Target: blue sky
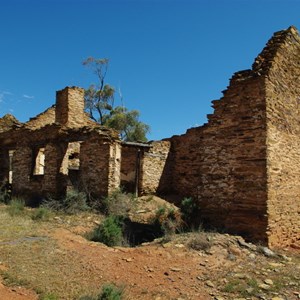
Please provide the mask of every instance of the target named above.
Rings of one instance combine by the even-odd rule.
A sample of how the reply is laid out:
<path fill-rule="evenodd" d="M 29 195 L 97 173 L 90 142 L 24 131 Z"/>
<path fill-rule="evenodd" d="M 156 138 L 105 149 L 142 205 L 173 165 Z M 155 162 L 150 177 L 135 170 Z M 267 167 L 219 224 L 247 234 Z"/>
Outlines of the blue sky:
<path fill-rule="evenodd" d="M 130 109 L 138 109 L 141 114 L 141 120 L 152 126 L 148 139 L 160 139 L 184 133 L 188 128 L 201 125 L 206 121 L 206 115 L 212 113 L 211 101 L 220 98 L 234 72 L 250 68 L 255 58 L 275 31 L 294 25 L 300 30 L 300 0 L 218 0 L 102 0 L 0 0 L 0 35 L 1 39 L 0 72 L 0 117 L 7 113 L 12 113 L 21 121 L 26 121 L 55 103 L 55 92 L 67 86 L 75 86 L 87 87 L 96 80 L 93 74 L 81 64 L 84 59 L 90 56 L 111 59 L 106 82 L 121 89 L 126 106 Z"/>

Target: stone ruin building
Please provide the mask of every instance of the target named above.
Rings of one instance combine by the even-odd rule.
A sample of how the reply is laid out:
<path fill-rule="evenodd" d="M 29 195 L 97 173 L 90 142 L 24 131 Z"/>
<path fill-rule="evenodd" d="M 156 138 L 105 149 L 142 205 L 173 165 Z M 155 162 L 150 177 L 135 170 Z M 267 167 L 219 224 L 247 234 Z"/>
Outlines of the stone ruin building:
<path fill-rule="evenodd" d="M 140 194 L 178 195 L 182 197 L 192 197 L 197 201 L 199 209 L 199 217 L 204 223 L 231 232 L 240 234 L 252 241 L 261 241 L 271 247 L 300 246 L 300 37 L 295 27 L 291 27 L 286 30 L 276 32 L 255 60 L 251 69 L 235 73 L 221 99 L 212 101 L 214 113 L 208 116 L 208 123 L 202 126 L 189 129 L 185 134 L 145 144 L 122 142 L 113 130 L 100 126 L 89 119 L 84 111 L 84 90 L 77 87 L 68 87 L 56 93 L 56 104 L 41 114 L 23 124 L 19 122 L 11 115 L 7 115 L 0 119 L 0 182 L 10 182 L 13 194 L 37 198 L 51 194 L 62 195 L 68 190 L 75 187 L 101 198 L 122 185 L 128 191 Z"/>

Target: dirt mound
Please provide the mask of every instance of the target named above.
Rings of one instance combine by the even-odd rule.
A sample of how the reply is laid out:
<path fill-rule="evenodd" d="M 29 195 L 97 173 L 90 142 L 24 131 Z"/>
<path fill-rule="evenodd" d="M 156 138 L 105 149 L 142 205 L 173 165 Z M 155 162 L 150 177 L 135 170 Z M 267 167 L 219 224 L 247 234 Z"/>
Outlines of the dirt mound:
<path fill-rule="evenodd" d="M 0 242 L 0 260 L 3 266 L 0 273 L 4 279 L 3 283 L 13 285 L 11 288 L 0 286 L 0 299 L 9 299 L 32 300 L 37 298 L 30 289 L 34 290 L 44 295 L 52 294 L 63 300 L 79 299 L 82 295 L 97 295 L 104 284 L 113 283 L 119 286 L 124 286 L 126 299 L 182 300 L 231 299 L 285 299 L 294 300 L 299 299 L 300 281 L 300 253 L 282 252 L 274 252 L 269 249 L 245 242 L 241 237 L 209 232 L 182 233 L 168 238 L 164 237 L 134 248 L 117 247 L 111 248 L 99 243 L 87 241 L 83 235 L 99 223 L 99 216 L 87 213 L 74 216 L 61 215 L 52 217 L 47 221 L 40 222 L 32 221 L 28 216 L 10 217 L 0 207 L 0 230 L 2 234 Z M 26 286 L 29 290 L 18 287 Z"/>

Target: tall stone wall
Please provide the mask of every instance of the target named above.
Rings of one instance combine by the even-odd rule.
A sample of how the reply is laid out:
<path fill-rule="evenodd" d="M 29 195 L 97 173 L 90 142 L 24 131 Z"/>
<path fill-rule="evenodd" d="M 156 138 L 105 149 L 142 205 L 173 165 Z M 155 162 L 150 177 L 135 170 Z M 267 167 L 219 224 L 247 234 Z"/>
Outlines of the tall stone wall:
<path fill-rule="evenodd" d="M 284 247 L 290 245 L 300 248 L 300 38 L 296 29 L 292 27 L 287 30 L 276 33 L 254 65 L 255 69 L 265 73 L 267 78 L 266 82 L 267 116 L 267 149 L 268 189 L 268 234 L 270 246 L 275 247 L 279 246 Z"/>
<path fill-rule="evenodd" d="M 266 230 L 267 224 L 266 213 L 267 209 L 266 168 L 266 123 L 264 78 L 256 75 L 252 70 L 235 73 L 221 101 L 213 101 L 214 114 L 208 116 L 209 123 L 201 127 L 188 130 L 184 136 L 176 136 L 171 139 L 173 155 L 173 191 L 182 195 L 194 197 L 198 202 L 201 213 L 199 217 L 201 221 L 215 227 L 224 228 L 228 231 L 242 234 L 252 240 L 266 241 Z"/>
<path fill-rule="evenodd" d="M 102 196 L 106 196 L 109 191 L 109 185 L 110 161 L 110 143 L 101 141 L 95 138 L 96 139 L 90 139 L 81 143 L 80 158 L 80 165 L 81 181 L 84 189 L 87 193 L 91 194 L 95 197 Z"/>
<path fill-rule="evenodd" d="M 268 243 L 270 247 L 293 245 L 299 248 L 300 240 L 300 203 L 299 199 L 300 193 L 300 114 L 300 39 L 296 28 L 290 27 L 289 29 L 275 33 L 264 49 L 255 60 L 252 69 L 236 73 L 232 78 L 229 86 L 220 100 L 213 101 L 214 114 L 208 116 L 208 123 L 201 127 L 189 129 L 185 135 L 171 137 L 171 153 L 169 154 L 167 178 L 171 178 L 172 192 L 185 196 L 193 196 L 198 202 L 201 221 L 217 227 L 222 227 L 229 231 L 242 234 L 252 240 Z"/>

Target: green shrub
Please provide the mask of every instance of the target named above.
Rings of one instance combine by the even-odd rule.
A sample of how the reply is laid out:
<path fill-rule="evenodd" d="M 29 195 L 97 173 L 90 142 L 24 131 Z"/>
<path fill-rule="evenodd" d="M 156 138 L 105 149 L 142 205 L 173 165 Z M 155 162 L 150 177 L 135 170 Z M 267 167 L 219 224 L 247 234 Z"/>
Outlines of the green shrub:
<path fill-rule="evenodd" d="M 20 215 L 24 213 L 24 210 L 25 204 L 24 200 L 19 199 L 15 198 L 11 200 L 7 208 L 9 215 L 14 216 Z"/>
<path fill-rule="evenodd" d="M 182 213 L 185 218 L 188 218 L 193 215 L 194 212 L 197 207 L 195 201 L 194 202 L 193 198 L 184 198 L 181 203 L 180 208 Z"/>
<path fill-rule="evenodd" d="M 118 217 L 114 216 L 109 216 L 104 220 L 105 221 L 96 228 L 89 234 L 88 234 L 87 238 L 92 241 L 99 242 L 103 243 L 110 247 L 120 245 L 122 244 L 123 240 L 122 228 L 123 224 L 122 220 Z"/>
<path fill-rule="evenodd" d="M 182 222 L 181 215 L 179 211 L 177 211 L 173 208 L 167 208 L 166 206 L 162 206 L 157 209 L 154 219 L 153 223 L 158 225 L 164 235 L 169 236 L 174 234 L 181 228 Z"/>
<path fill-rule="evenodd" d="M 48 208 L 44 207 L 40 207 L 34 210 L 33 211 L 31 216 L 32 220 L 48 220 L 50 215 L 50 212 Z"/>
<path fill-rule="evenodd" d="M 102 291 L 99 295 L 97 299 L 98 300 L 120 300 L 124 297 L 123 296 L 124 289 L 118 287 L 113 284 L 106 284 L 102 287 Z"/>

